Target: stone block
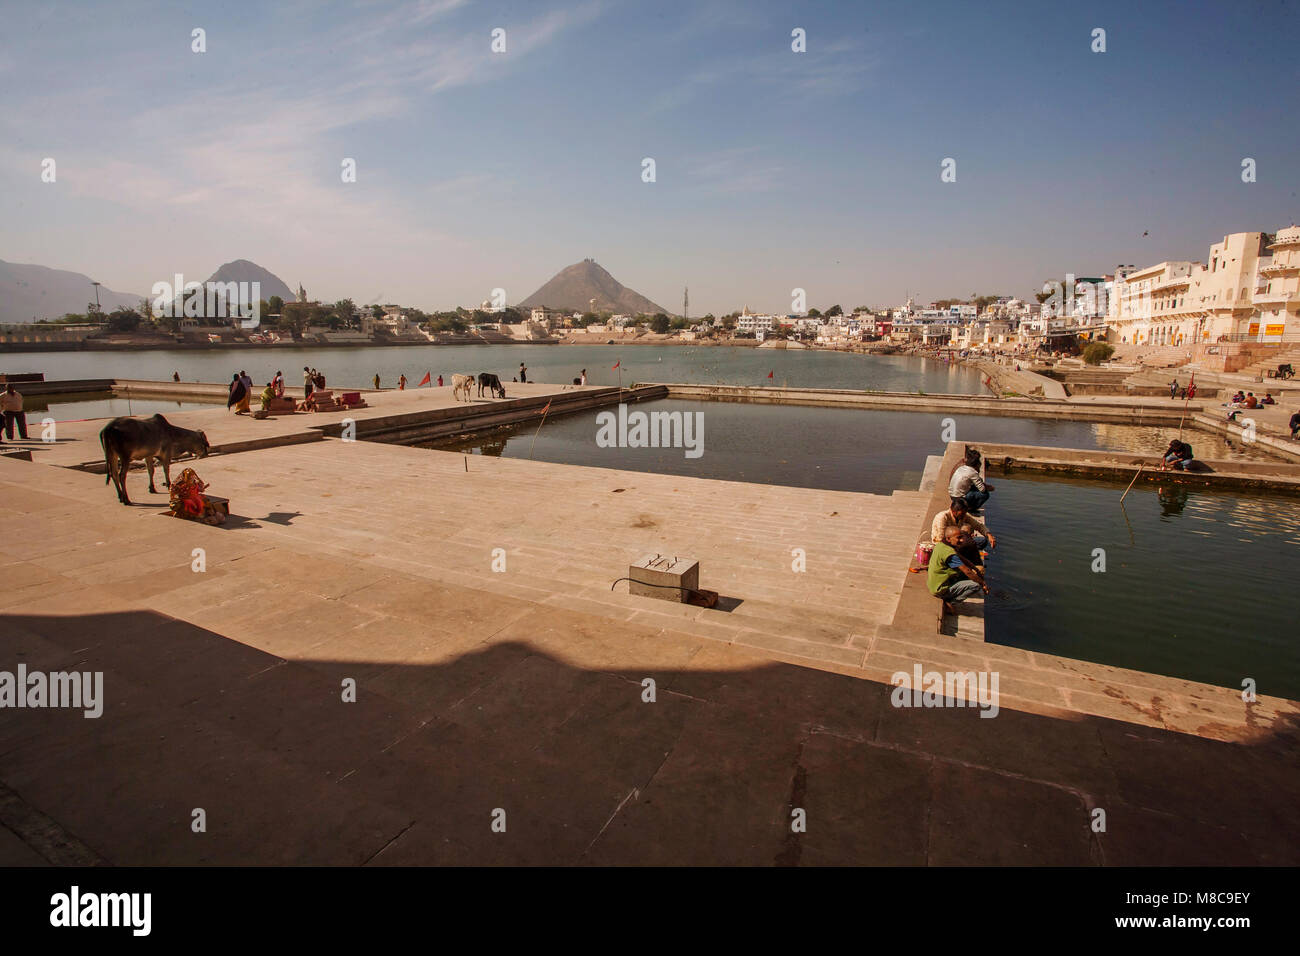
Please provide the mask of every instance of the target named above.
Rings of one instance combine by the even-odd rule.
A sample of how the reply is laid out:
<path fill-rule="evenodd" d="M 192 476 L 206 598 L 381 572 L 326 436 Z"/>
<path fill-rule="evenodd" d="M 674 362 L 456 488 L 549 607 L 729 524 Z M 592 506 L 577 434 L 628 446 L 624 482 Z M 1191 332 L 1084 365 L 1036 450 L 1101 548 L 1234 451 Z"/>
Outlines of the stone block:
<path fill-rule="evenodd" d="M 699 590 L 699 561 L 692 558 L 674 555 L 646 554 L 629 568 L 629 594 L 685 604 L 689 596 L 688 590 Z"/>

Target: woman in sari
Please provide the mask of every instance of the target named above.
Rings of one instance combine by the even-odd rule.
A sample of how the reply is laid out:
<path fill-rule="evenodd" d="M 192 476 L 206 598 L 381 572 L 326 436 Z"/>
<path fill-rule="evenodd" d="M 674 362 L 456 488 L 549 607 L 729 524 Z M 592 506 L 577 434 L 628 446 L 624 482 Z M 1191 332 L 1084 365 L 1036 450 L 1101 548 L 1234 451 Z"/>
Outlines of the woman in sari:
<path fill-rule="evenodd" d="M 228 409 L 234 406 L 238 415 L 249 411 L 249 398 L 248 389 L 236 372 L 232 379 L 227 405 Z"/>

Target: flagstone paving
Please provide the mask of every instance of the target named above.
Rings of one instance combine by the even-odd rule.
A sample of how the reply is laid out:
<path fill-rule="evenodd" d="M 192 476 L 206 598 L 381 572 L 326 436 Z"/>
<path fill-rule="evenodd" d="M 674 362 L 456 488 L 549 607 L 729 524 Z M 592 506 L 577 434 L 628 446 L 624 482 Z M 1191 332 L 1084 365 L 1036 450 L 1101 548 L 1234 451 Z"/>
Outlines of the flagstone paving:
<path fill-rule="evenodd" d="M 120 507 L 101 475 L 0 459 L 0 669 L 103 671 L 106 701 L 99 720 L 64 710 L 0 709 L 0 837 L 0 864 L 100 859 L 115 864 L 261 863 L 1154 864 L 1295 864 L 1300 858 L 1298 749 L 1300 704 L 1268 698 L 1247 706 L 1234 691 L 940 635 L 931 605 L 923 625 L 901 611 L 908 559 L 929 515 L 931 492 L 860 495 L 540 463 L 329 439 L 210 458 L 197 464 L 203 479 L 232 502 L 232 521 L 219 529 L 173 520 L 133 473 L 136 508 Z M 999 672 L 1000 713 L 989 720 L 975 707 L 894 707 L 890 676 L 921 669 Z M 701 561 L 701 586 L 721 592 L 723 610 L 631 597 L 617 579 L 646 550 L 687 554 Z M 194 809 L 206 811 L 207 832 L 192 831 Z M 793 810 L 804 810 L 807 830 L 792 830 Z M 1095 809 L 1106 810 L 1106 830 L 1093 830 Z M 794 571 L 794 549 L 803 549 L 807 570 Z"/>

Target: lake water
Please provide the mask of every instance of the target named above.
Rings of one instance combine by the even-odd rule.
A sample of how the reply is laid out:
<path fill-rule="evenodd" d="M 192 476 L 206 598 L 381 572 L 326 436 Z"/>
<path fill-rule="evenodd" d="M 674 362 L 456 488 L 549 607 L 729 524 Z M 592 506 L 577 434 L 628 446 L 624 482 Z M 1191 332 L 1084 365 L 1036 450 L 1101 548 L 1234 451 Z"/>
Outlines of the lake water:
<path fill-rule="evenodd" d="M 546 420 L 539 433 L 536 425 L 513 426 L 463 440 L 431 443 L 441 449 L 570 464 L 770 484 L 887 494 L 897 489 L 916 489 L 927 457 L 944 453 L 944 414 L 679 400 L 664 400 L 630 405 L 629 411 L 699 413 L 703 423 L 703 454 L 689 459 L 682 448 L 602 448 L 597 445 L 597 409 Z M 969 415 L 956 415 L 956 440 L 1161 453 L 1172 435 L 1167 428 Z M 1259 457 L 1253 449 L 1223 446 L 1220 438 L 1208 434 L 1192 436 L 1202 457 Z"/>
<path fill-rule="evenodd" d="M 114 395 L 110 393 L 93 393 L 93 397 L 78 396 L 74 401 L 62 401 L 59 396 L 24 396 L 24 404 L 29 423 L 36 422 L 48 417 L 60 422 L 113 417 L 129 415 L 148 416 L 158 413 L 167 414 L 177 411 L 215 407 L 210 404 L 151 398 L 144 399 Z"/>
<path fill-rule="evenodd" d="M 495 372 L 508 383 L 524 361 L 531 381 L 559 384 L 569 382 L 586 367 L 589 384 L 610 385 L 655 382 L 837 388 L 938 393 L 980 394 L 982 376 L 978 371 L 914 356 L 881 356 L 810 350 L 672 346 L 532 346 L 528 345 L 432 346 L 313 348 L 271 346 L 228 350 L 158 350 L 154 351 L 14 353 L 0 355 L 0 370 L 11 372 L 44 372 L 47 380 L 102 378 L 170 380 L 174 371 L 186 382 L 228 383 L 234 371 L 247 370 L 256 383 L 263 383 L 280 369 L 291 387 L 300 387 L 303 365 L 319 368 L 332 386 L 369 387 L 376 372 L 384 386 L 395 386 L 402 373 L 413 388 L 427 372 L 448 382 L 453 373 Z"/>
<path fill-rule="evenodd" d="M 1123 485 L 1111 482 L 999 478 L 985 516 L 1000 542 L 989 561 L 992 592 L 986 611 L 986 633 L 998 643 L 1240 689 L 1244 678 L 1256 680 L 1258 693 L 1300 700 L 1300 649 L 1290 602 L 1279 592 L 1290 588 L 1283 573 L 1300 550 L 1300 503 L 1291 498 L 1190 490 L 1175 485 L 1135 487 L 1120 508 Z M 1105 552 L 1105 572 L 1093 572 L 1094 548 Z"/>

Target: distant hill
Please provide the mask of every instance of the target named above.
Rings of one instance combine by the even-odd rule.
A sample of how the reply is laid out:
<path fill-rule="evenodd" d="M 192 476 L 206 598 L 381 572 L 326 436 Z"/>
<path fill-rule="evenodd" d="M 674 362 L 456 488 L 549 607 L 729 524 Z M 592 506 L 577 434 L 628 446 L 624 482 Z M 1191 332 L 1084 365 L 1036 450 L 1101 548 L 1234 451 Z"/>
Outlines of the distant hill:
<path fill-rule="evenodd" d="M 260 299 L 267 300 L 278 294 L 285 302 L 294 300 L 295 294 L 284 281 L 266 269 L 248 260 L 241 259 L 223 264 L 207 281 L 212 282 L 260 282 Z"/>
<path fill-rule="evenodd" d="M 591 259 L 586 259 L 562 270 L 535 292 L 518 304 L 522 308 L 546 307 L 560 310 L 585 312 L 591 310 L 591 300 L 595 299 L 595 310 L 631 314 L 668 312 L 663 308 L 636 292 L 622 285 L 608 272 Z"/>
<path fill-rule="evenodd" d="M 83 274 L 32 264 L 11 263 L 0 260 L 0 323 L 29 323 L 35 320 L 59 318 L 68 313 L 86 313 L 88 303 L 95 302 L 95 290 L 91 278 Z M 120 307 L 137 308 L 145 295 L 116 292 L 100 285 L 99 300 L 104 312 L 110 312 Z"/>

